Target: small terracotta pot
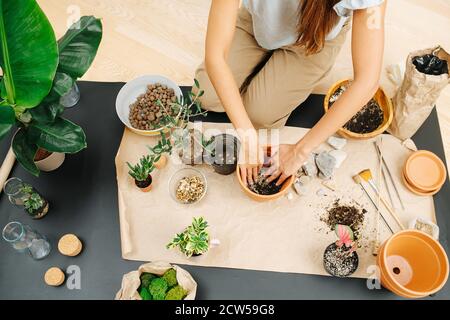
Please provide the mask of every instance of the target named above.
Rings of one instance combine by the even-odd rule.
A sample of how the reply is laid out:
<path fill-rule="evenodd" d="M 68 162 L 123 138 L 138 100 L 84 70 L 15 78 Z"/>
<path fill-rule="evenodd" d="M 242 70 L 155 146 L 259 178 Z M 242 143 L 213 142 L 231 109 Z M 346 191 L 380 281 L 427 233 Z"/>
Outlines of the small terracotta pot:
<path fill-rule="evenodd" d="M 149 175 L 146 181 L 139 181 L 135 180 L 135 184 L 141 191 L 145 193 L 150 191 L 152 187 L 152 177 L 153 176 Z"/>
<path fill-rule="evenodd" d="M 155 167 L 160 170 L 166 167 L 167 163 L 167 157 L 165 155 L 161 155 L 160 159 L 156 162 L 154 164 Z"/>
<path fill-rule="evenodd" d="M 271 201 L 277 199 L 281 197 L 291 188 L 294 183 L 295 179 L 295 176 L 292 176 L 286 180 L 283 184 L 281 189 L 278 193 L 271 195 L 261 195 L 254 192 L 249 189 L 247 185 L 246 186 L 242 180 L 240 172 L 240 168 L 241 167 L 237 166 L 236 175 L 237 173 L 237 178 L 241 187 L 246 194 L 252 199 L 256 201 L 261 202 Z M 271 150 L 271 146 L 267 146 L 265 147 L 269 155 L 270 155 Z"/>
<path fill-rule="evenodd" d="M 381 281 L 382 285 L 389 290 L 398 295 L 407 298 L 422 298 L 436 293 L 443 288 L 448 278 L 449 272 L 449 265 L 447 256 L 445 251 L 439 243 L 430 236 L 420 231 L 414 230 L 405 230 L 394 235 L 385 242 L 380 249 L 377 260 L 380 271 Z"/>
<path fill-rule="evenodd" d="M 348 130 L 344 128 L 339 128 L 338 133 L 343 137 L 351 139 L 357 139 L 361 140 L 373 138 L 385 132 L 389 127 L 393 120 L 394 111 L 392 102 L 383 89 L 379 88 L 374 97 L 373 97 L 383 111 L 384 115 L 384 119 L 382 125 L 374 131 L 370 133 L 362 134 L 356 133 Z M 325 98 L 324 103 L 324 109 L 327 113 L 330 107 L 329 102 L 330 98 L 336 91 L 341 86 L 349 83 L 349 80 L 342 80 L 335 83 L 329 90 Z"/>
<path fill-rule="evenodd" d="M 36 166 L 42 171 L 46 172 L 50 172 L 55 170 L 59 168 L 63 163 L 65 159 L 65 154 L 63 153 L 59 153 L 53 152 L 46 158 L 35 162 Z"/>

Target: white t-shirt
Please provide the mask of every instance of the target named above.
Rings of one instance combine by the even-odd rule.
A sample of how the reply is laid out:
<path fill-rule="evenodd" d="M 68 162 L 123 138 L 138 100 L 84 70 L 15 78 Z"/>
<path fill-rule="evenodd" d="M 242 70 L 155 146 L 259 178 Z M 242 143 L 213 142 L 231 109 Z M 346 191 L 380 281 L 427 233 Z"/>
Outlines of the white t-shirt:
<path fill-rule="evenodd" d="M 300 2 L 299 0 L 243 0 L 243 4 L 252 15 L 255 38 L 260 46 L 269 50 L 273 50 L 285 46 L 294 44 L 298 39 L 298 34 L 297 27 L 299 18 L 298 13 Z M 342 0 L 333 7 L 340 18 L 335 26 L 327 36 L 326 40 L 334 39 L 340 32 L 347 21 L 351 16 L 354 10 L 363 9 L 380 5 L 385 0 Z"/>

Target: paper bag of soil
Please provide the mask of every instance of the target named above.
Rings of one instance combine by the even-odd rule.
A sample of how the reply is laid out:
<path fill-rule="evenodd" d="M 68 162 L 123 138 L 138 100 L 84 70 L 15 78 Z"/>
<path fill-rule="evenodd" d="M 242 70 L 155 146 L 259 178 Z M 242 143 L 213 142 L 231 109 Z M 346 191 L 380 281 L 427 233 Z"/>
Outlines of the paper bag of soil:
<path fill-rule="evenodd" d="M 450 55 L 441 47 L 412 52 L 407 59 L 405 74 L 402 84 L 393 99 L 394 109 L 394 119 L 388 131 L 399 139 L 404 140 L 412 137 L 418 130 L 429 116 L 435 106 L 440 94 L 450 82 L 448 70 L 448 65 L 450 65 Z"/>
<path fill-rule="evenodd" d="M 140 276 L 143 273 L 150 273 L 161 276 L 167 271 L 172 268 L 175 269 L 178 284 L 186 290 L 187 295 L 183 300 L 194 300 L 196 295 L 197 283 L 188 272 L 181 268 L 181 267 L 164 262 L 152 262 L 141 265 L 136 271 L 130 272 L 124 275 L 122 281 L 121 288 L 116 295 L 115 300 L 142 300 L 139 294 L 138 289 L 141 283 Z"/>

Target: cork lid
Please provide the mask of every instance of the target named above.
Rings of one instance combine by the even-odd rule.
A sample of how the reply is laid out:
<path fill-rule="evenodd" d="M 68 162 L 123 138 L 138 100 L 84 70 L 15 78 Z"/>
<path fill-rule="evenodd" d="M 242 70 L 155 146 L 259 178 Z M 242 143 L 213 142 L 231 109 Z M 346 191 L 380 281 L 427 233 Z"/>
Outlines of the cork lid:
<path fill-rule="evenodd" d="M 62 285 L 65 279 L 65 275 L 63 271 L 60 268 L 56 267 L 52 267 L 45 272 L 44 279 L 45 283 L 50 286 L 58 286 Z"/>
<path fill-rule="evenodd" d="M 420 191 L 427 193 L 439 190 L 445 182 L 446 178 L 446 169 L 444 163 L 434 154 L 428 151 L 417 151 L 410 156 L 406 162 L 404 170 L 405 176 L 408 182 L 414 187 Z"/>
<path fill-rule="evenodd" d="M 67 234 L 62 237 L 61 238 L 58 243 L 58 250 L 59 250 L 61 254 L 68 256 L 74 256 L 78 255 L 81 251 L 82 247 L 82 243 L 81 242 L 77 236 L 73 234 Z"/>

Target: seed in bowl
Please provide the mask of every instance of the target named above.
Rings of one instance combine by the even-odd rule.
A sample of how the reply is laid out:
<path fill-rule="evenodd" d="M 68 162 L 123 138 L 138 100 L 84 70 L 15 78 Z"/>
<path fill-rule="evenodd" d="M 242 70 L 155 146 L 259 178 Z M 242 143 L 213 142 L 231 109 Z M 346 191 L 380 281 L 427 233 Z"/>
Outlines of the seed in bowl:
<path fill-rule="evenodd" d="M 174 116 L 175 112 L 170 104 L 176 102 L 177 98 L 173 89 L 159 83 L 148 85 L 145 93 L 140 95 L 133 104 L 130 105 L 129 121 L 133 128 L 141 130 L 151 130 L 158 129 L 162 126 L 161 123 L 165 115 Z M 163 107 L 156 102 L 159 100 Z"/>
<path fill-rule="evenodd" d="M 180 202 L 185 203 L 193 203 L 199 200 L 203 195 L 205 191 L 205 185 L 203 181 L 200 177 L 196 176 L 192 176 L 188 177 L 185 177 L 180 180 L 177 185 L 176 192 L 176 197 Z"/>

